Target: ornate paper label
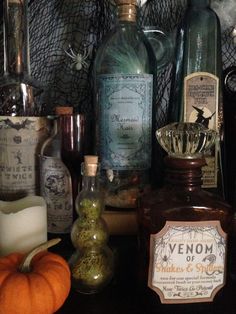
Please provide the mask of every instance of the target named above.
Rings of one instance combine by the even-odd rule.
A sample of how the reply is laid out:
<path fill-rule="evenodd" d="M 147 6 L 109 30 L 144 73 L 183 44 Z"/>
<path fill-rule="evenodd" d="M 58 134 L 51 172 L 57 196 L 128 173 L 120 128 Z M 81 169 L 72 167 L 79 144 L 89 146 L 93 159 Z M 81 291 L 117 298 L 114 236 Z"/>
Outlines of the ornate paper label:
<path fill-rule="evenodd" d="M 165 226 L 159 233 L 150 235 L 150 258 L 149 269 L 148 286 L 158 294 L 162 303 L 183 303 L 206 302 L 212 301 L 216 293 L 222 288 L 225 283 L 226 235 L 222 229 L 219 221 L 187 222 L 167 221 Z"/>
<path fill-rule="evenodd" d="M 138 170 L 150 168 L 151 160 L 151 136 L 152 114 L 152 97 L 153 79 L 152 75 L 146 74 L 138 75 L 103 75 L 99 76 L 99 84 L 100 128 L 100 147 L 102 168 L 107 169 L 111 168 L 117 170 Z"/>
<path fill-rule="evenodd" d="M 44 198 L 47 204 L 48 228 L 48 232 L 53 233 L 70 233 L 73 221 L 73 207 L 72 188 L 71 177 L 69 171 L 60 159 L 52 157 L 40 156 L 41 170 L 41 194 Z"/>
<path fill-rule="evenodd" d="M 184 86 L 184 97 L 185 103 L 184 110 L 184 120 L 188 122 L 195 122 L 203 124 L 206 127 L 218 131 L 218 101 L 219 79 L 218 77 L 209 73 L 203 72 L 197 72 L 189 75 L 185 77 Z M 207 188 L 212 188 L 217 187 L 218 159 L 218 151 L 216 145 L 215 145 L 206 157 L 206 161 L 207 165 L 203 169 L 203 187 Z"/>
<path fill-rule="evenodd" d="M 9 200 L 32 194 L 32 195 L 39 193 L 38 171 L 38 155 L 41 145 L 48 135 L 47 121 L 45 118 L 33 117 L 15 117 L 1 116 L 0 119 L 0 198 Z"/>

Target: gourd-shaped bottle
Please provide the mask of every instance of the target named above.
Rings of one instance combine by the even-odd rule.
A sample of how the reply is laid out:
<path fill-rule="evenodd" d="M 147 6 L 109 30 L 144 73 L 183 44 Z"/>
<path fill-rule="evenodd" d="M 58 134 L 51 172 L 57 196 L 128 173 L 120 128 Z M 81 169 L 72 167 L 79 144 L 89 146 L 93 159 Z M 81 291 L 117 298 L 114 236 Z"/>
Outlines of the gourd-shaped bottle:
<path fill-rule="evenodd" d="M 48 123 L 46 117 L 41 117 L 42 111 L 35 101 L 34 94 L 35 91 L 39 92 L 38 84 L 30 78 L 29 50 L 28 35 L 28 18 L 27 14 L 28 4 L 28 0 L 3 0 L 4 58 L 4 74 L 0 81 L 0 143 L 1 147 L 0 162 L 1 166 L 0 179 L 0 199 L 9 201 L 18 199 L 27 195 L 39 195 L 39 187 L 38 156 L 41 145 L 48 136 Z"/>
<path fill-rule="evenodd" d="M 70 262 L 72 277 L 72 284 L 76 290 L 82 293 L 89 294 L 98 292 L 109 283 L 113 275 L 113 255 L 112 250 L 107 246 L 108 236 L 108 232 L 106 224 L 101 216 L 104 205 L 103 197 L 99 188 L 98 175 L 98 156 L 87 156 L 84 157 L 84 162 L 81 167 L 83 176 L 82 181 L 82 190 L 79 192 L 76 203 L 76 209 L 79 216 L 73 225 L 71 235 L 72 242 L 76 250 L 75 254 L 71 257 Z"/>
<path fill-rule="evenodd" d="M 108 35 L 98 49 L 94 63 L 96 112 L 97 120 L 96 129 L 96 149 L 101 159 L 101 177 L 105 191 L 105 205 L 110 207 L 125 208 L 135 208 L 137 198 L 149 182 L 151 163 L 152 137 L 153 101 L 153 85 L 155 85 L 156 71 L 156 60 L 151 46 L 143 32 L 138 26 L 136 21 L 137 11 L 137 0 L 116 0 L 118 16 L 118 24 Z"/>
<path fill-rule="evenodd" d="M 210 7 L 210 0 L 188 0 L 187 8 L 177 34 L 176 47 L 176 52 L 172 83 L 170 96 L 169 117 L 169 122 L 178 122 L 178 121 L 203 123 L 203 125 L 220 133 L 220 145 L 215 145 L 210 154 L 205 156 L 207 165 L 203 169 L 203 187 L 212 191 L 216 191 L 224 197 L 223 162 L 224 140 L 222 128 L 223 128 L 222 87 L 221 81 L 222 77 L 221 42 L 221 32 L 220 23 L 217 15 Z"/>
<path fill-rule="evenodd" d="M 186 303 L 193 303 L 214 302 L 216 298 L 220 304 L 220 291 L 225 286 L 226 278 L 227 242 L 233 220 L 233 209 L 218 196 L 201 189 L 202 177 L 201 167 L 206 163 L 202 154 L 213 146 L 216 132 L 196 123 L 174 123 L 157 130 L 157 137 L 160 145 L 169 153 L 165 160 L 167 167 L 164 187 L 141 200 L 139 210 L 141 268 L 140 277 L 148 290 L 146 295 L 150 298 L 150 303 L 152 307 L 156 304 L 164 303 L 173 304 L 169 312 L 175 312 L 174 304 L 178 304 L 178 312 L 185 312 L 187 307 Z M 196 305 L 196 313 L 208 311 L 200 305 Z"/>

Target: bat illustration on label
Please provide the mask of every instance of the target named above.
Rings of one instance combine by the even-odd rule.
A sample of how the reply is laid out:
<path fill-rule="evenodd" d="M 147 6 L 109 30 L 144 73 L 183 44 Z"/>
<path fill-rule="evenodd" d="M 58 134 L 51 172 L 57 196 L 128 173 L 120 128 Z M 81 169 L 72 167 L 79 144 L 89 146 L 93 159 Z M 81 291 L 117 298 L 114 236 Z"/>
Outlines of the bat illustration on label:
<path fill-rule="evenodd" d="M 8 118 L 3 120 L 0 122 L 4 122 L 6 126 L 10 127 L 11 128 L 16 129 L 18 131 L 22 129 L 29 129 L 29 127 L 34 121 L 28 119 L 28 118 L 23 121 L 14 123 Z"/>

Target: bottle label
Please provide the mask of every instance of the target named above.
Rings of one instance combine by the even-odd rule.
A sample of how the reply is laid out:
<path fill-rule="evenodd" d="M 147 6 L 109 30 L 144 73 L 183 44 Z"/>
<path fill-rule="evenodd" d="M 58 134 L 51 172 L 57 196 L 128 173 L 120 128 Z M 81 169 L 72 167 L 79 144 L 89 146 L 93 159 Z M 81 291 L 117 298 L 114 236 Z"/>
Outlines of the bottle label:
<path fill-rule="evenodd" d="M 72 188 L 71 177 L 69 171 L 62 161 L 58 158 L 52 157 L 40 156 L 41 176 L 40 180 L 41 194 L 44 198 L 46 202 L 47 206 L 48 226 L 48 232 L 53 233 L 70 233 L 73 221 L 73 207 Z"/>
<path fill-rule="evenodd" d="M 150 254 L 148 286 L 152 289 L 159 295 L 162 303 L 183 303 L 206 302 L 213 301 L 215 294 L 225 285 L 226 235 L 222 229 L 219 221 L 186 222 L 174 221 L 167 221 L 165 226 L 159 233 L 150 235 Z"/>
<path fill-rule="evenodd" d="M 151 162 L 151 136 L 152 114 L 152 100 L 153 76 L 149 74 L 133 75 L 120 75 L 100 75 L 99 78 L 100 130 L 100 150 L 102 169 L 129 170 L 140 170 L 150 168 Z"/>
<path fill-rule="evenodd" d="M 184 86 L 184 95 L 185 99 L 184 114 L 184 121 L 189 122 L 195 122 L 203 124 L 206 127 L 213 130 L 218 131 L 218 118 L 219 78 L 212 74 L 204 72 L 196 72 L 198 73 L 193 73 L 185 77 Z M 212 188 L 217 187 L 218 159 L 218 150 L 216 145 L 214 145 L 210 152 L 205 155 L 206 163 L 207 164 L 203 169 L 203 187 L 208 188 Z"/>
<path fill-rule="evenodd" d="M 40 146 L 47 137 L 49 131 L 47 119 L 42 117 L 21 117 L 1 116 L 0 119 L 0 193 L 0 199 L 13 200 L 28 195 L 34 195 L 39 193 L 38 170 L 38 154 L 40 151 Z"/>

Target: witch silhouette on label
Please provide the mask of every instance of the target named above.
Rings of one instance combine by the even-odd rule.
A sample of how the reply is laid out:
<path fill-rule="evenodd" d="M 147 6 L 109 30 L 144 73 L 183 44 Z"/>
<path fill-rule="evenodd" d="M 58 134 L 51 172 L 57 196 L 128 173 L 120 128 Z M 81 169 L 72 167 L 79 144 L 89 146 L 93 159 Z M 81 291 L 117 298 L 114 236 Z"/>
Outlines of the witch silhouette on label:
<path fill-rule="evenodd" d="M 209 122 L 215 114 L 215 112 L 210 115 L 211 116 L 205 117 L 204 116 L 204 109 L 201 109 L 194 106 L 192 106 L 197 112 L 197 117 L 195 121 L 193 122 L 199 123 L 206 127 L 207 129 L 209 126 Z"/>

